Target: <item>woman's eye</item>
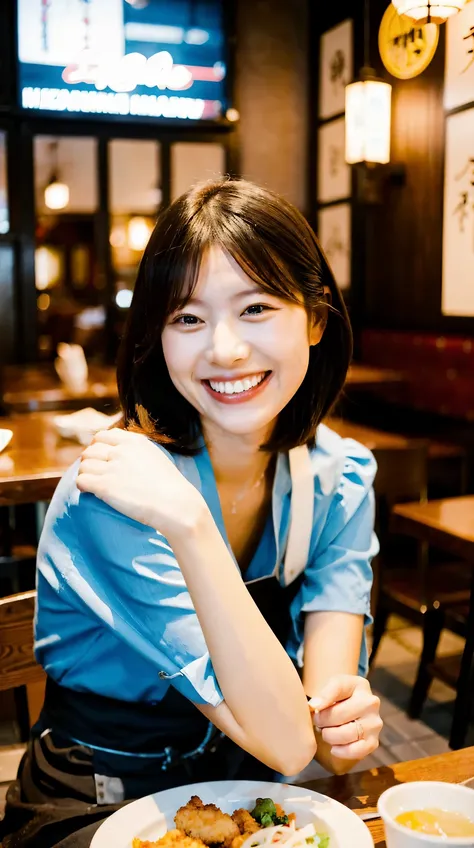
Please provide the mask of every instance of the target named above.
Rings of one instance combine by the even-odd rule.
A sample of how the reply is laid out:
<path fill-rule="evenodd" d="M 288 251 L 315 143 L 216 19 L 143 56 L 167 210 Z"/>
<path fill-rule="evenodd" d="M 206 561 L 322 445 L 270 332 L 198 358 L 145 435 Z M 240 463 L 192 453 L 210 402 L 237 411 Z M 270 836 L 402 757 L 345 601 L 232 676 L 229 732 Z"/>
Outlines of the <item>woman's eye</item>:
<path fill-rule="evenodd" d="M 176 317 L 173 323 L 177 324 L 181 324 L 187 326 L 196 326 L 201 320 L 194 315 L 187 314 Z"/>
<path fill-rule="evenodd" d="M 272 308 L 263 304 L 253 304 L 247 308 L 243 314 L 258 315 L 262 314 L 266 311 L 271 311 Z"/>

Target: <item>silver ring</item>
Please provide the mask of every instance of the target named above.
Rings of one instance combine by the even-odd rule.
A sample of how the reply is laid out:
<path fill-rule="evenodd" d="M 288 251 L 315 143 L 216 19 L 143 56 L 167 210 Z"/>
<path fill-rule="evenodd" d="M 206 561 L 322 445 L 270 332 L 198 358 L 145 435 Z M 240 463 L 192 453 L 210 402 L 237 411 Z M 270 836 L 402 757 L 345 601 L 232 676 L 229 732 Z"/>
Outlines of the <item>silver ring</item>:
<path fill-rule="evenodd" d="M 354 720 L 353 722 L 356 728 L 357 732 L 357 742 L 362 740 L 364 737 L 364 730 L 363 726 L 359 720 Z"/>

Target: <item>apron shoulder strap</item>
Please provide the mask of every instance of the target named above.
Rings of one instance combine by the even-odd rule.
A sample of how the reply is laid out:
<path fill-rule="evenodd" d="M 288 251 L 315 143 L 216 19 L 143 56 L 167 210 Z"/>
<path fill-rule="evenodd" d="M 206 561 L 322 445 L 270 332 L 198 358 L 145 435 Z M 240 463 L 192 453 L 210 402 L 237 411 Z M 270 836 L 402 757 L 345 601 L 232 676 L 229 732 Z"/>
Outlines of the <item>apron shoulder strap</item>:
<path fill-rule="evenodd" d="M 310 454 L 307 446 L 303 445 L 289 450 L 289 462 L 292 485 L 292 489 L 290 509 L 290 524 L 284 564 L 284 585 L 286 586 L 293 582 L 305 569 L 308 561 L 313 525 L 314 495 L 314 472 Z"/>

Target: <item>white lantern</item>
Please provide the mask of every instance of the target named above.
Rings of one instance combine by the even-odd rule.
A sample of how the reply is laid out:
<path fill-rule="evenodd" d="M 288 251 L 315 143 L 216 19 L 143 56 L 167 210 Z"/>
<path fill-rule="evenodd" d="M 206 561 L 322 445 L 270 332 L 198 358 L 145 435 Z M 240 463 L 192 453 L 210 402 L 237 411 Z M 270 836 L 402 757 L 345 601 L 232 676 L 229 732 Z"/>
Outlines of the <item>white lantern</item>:
<path fill-rule="evenodd" d="M 390 161 L 391 109 L 391 92 L 392 88 L 390 84 L 373 78 L 366 78 L 346 86 L 345 111 L 346 139 L 346 160 L 350 165 L 363 162 L 385 164 Z"/>
<path fill-rule="evenodd" d="M 44 200 L 45 204 L 49 209 L 56 210 L 64 209 L 69 204 L 69 187 L 65 184 L 54 179 L 46 186 L 44 192 Z"/>
<path fill-rule="evenodd" d="M 445 22 L 448 18 L 457 13 L 466 5 L 467 0 L 440 0 L 440 2 L 418 2 L 418 0 L 392 0 L 393 6 L 400 15 L 404 15 L 421 24 L 426 22 L 438 24 Z"/>

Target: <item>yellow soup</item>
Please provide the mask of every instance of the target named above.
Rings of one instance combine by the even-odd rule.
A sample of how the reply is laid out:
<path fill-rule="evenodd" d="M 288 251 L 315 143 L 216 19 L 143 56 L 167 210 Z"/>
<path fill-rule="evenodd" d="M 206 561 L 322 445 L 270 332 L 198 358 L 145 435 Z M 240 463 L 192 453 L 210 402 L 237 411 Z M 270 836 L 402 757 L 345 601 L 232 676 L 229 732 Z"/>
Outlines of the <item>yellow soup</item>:
<path fill-rule="evenodd" d="M 399 814 L 395 820 L 400 824 L 415 831 L 441 837 L 467 837 L 474 836 L 474 822 L 466 816 L 460 813 L 435 808 L 409 811 Z"/>

